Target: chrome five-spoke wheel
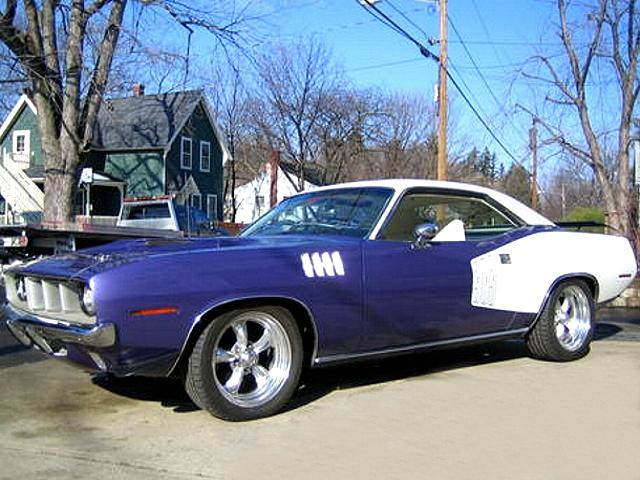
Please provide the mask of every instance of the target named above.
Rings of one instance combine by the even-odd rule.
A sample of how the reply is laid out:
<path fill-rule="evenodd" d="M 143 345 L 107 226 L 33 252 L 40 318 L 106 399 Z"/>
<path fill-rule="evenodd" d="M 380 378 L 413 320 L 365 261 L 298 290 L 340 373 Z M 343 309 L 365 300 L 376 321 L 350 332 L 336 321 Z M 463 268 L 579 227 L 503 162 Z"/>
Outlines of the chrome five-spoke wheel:
<path fill-rule="evenodd" d="M 288 311 L 281 307 L 265 307 L 235 311 L 223 315 L 213 320 L 200 336 L 190 356 L 185 383 L 186 390 L 197 405 L 218 417 L 230 420 L 247 420 L 274 414 L 283 407 L 296 389 L 302 365 L 302 341 L 296 322 Z"/>
<path fill-rule="evenodd" d="M 574 351 L 580 348 L 584 343 L 591 329 L 591 318 L 592 314 L 590 304 L 586 294 L 582 289 L 575 285 L 570 285 L 562 289 L 558 296 L 555 305 L 555 314 L 554 318 L 556 338 L 561 345 L 569 351 Z"/>
<path fill-rule="evenodd" d="M 582 357 L 588 352 L 594 329 L 594 304 L 593 295 L 590 289 L 584 281 L 576 279 L 565 281 L 556 286 L 551 294 L 545 307 L 527 337 L 527 347 L 534 357 L 550 360 L 563 361 L 571 360 Z"/>
<path fill-rule="evenodd" d="M 229 401 L 239 406 L 250 407 L 259 406 L 273 398 L 280 390 L 287 379 L 291 368 L 292 360 L 291 344 L 283 327 L 273 316 L 265 312 L 254 311 L 244 313 L 234 318 L 225 329 L 221 331 L 216 343 L 213 359 L 214 378 L 219 389 Z"/>

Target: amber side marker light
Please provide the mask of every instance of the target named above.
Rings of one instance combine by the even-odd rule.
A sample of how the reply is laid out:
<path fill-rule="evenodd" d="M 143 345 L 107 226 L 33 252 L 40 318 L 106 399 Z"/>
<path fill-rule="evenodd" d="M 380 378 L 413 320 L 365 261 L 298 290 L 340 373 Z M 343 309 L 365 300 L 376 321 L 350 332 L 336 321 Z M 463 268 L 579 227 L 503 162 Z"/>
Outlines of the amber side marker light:
<path fill-rule="evenodd" d="M 177 307 L 166 307 L 164 308 L 144 309 L 140 310 L 132 311 L 130 316 L 150 316 L 157 315 L 170 314 L 177 313 L 178 310 Z"/>

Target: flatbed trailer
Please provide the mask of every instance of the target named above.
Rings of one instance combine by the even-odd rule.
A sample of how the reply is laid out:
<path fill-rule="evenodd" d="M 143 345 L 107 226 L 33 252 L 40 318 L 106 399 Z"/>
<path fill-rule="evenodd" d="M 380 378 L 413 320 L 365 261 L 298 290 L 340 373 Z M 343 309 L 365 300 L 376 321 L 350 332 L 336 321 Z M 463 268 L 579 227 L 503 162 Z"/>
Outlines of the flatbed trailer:
<path fill-rule="evenodd" d="M 114 226 L 85 223 L 75 223 L 47 224 L 33 224 L 11 225 L 0 226 L 0 264 L 7 264 L 42 256 L 69 252 L 84 248 L 100 245 L 118 240 L 141 238 L 183 238 L 187 235 L 181 231 L 145 228 Z"/>

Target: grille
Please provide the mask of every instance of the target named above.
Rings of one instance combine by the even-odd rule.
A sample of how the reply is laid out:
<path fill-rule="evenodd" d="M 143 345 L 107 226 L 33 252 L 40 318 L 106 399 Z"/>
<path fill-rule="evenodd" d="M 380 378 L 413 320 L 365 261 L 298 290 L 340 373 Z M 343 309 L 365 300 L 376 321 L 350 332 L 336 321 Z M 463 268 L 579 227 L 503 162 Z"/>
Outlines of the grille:
<path fill-rule="evenodd" d="M 84 285 L 80 283 L 56 279 L 14 275 L 8 275 L 6 280 L 6 292 L 9 303 L 17 309 L 30 313 L 36 316 L 49 318 L 55 320 L 79 324 L 95 324 L 95 318 L 84 313 L 81 307 L 81 297 Z"/>

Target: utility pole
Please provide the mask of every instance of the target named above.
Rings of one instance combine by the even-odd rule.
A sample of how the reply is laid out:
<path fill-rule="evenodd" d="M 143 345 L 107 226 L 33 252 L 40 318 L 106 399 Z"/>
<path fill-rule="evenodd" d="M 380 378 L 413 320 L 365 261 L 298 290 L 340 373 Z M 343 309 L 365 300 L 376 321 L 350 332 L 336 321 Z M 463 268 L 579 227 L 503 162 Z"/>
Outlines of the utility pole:
<path fill-rule="evenodd" d="M 530 136 L 530 148 L 532 152 L 532 165 L 531 188 L 531 206 L 534 210 L 538 210 L 538 198 L 537 175 L 537 165 L 538 161 L 537 154 L 537 131 L 536 124 L 537 120 L 536 117 L 533 117 L 532 122 L 532 126 L 529 132 Z"/>
<path fill-rule="evenodd" d="M 439 128 L 438 133 L 438 149 L 437 172 L 437 180 L 447 180 L 447 0 L 439 0 L 440 26 L 440 41 L 438 103 Z"/>

